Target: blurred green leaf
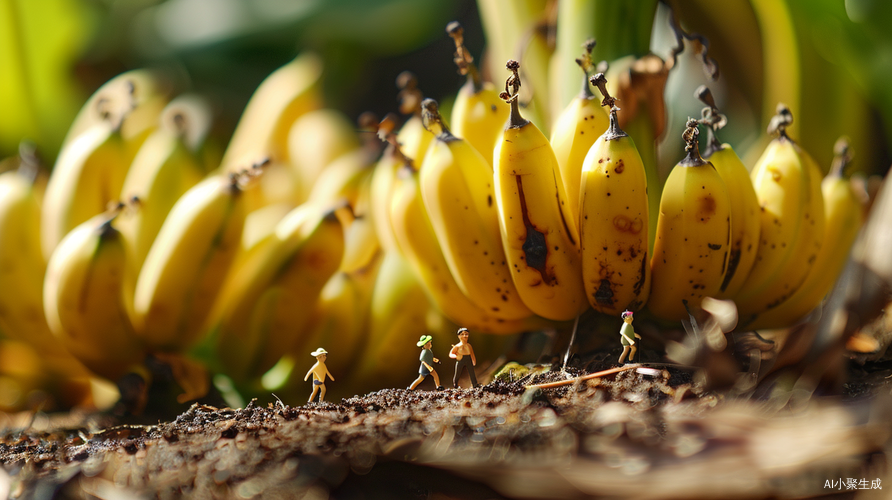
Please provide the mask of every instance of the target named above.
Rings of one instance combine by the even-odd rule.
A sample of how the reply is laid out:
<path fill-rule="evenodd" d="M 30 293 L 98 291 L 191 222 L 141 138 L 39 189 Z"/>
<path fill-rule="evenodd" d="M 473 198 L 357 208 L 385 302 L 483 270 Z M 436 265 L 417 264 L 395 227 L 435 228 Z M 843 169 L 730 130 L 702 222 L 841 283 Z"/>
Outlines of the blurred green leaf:
<path fill-rule="evenodd" d="M 92 32 L 95 18 L 82 1 L 70 0 L 0 0 L 0 93 L 0 107 L 3 111 L 3 118 L 0 122 L 0 157 L 14 154 L 20 141 L 26 138 L 32 140 L 44 154 L 53 157 L 84 97 L 73 76 L 73 67 L 80 58 Z"/>

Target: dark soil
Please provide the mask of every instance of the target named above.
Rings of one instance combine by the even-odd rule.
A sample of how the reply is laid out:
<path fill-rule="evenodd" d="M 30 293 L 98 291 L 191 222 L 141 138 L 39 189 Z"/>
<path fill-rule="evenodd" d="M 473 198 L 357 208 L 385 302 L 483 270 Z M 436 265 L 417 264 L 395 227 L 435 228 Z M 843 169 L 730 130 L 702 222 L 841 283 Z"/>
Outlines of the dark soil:
<path fill-rule="evenodd" d="M 26 430 L 8 431 L 0 438 L 0 462 L 9 477 L 0 481 L 14 498 L 131 498 L 140 496 L 215 498 L 558 498 L 609 497 L 670 498 L 797 498 L 830 493 L 823 480 L 847 477 L 882 479 L 887 476 L 886 460 L 892 419 L 877 420 L 878 397 L 863 398 L 887 386 L 881 372 L 890 370 L 886 364 L 859 368 L 870 375 L 852 380 L 846 411 L 818 400 L 795 413 L 731 399 L 698 388 L 689 369 L 655 364 L 648 370 L 634 369 L 553 389 L 528 389 L 527 385 L 566 379 L 590 372 L 573 367 L 511 382 L 495 381 L 479 388 L 438 391 L 383 390 L 358 397 L 294 407 L 277 402 L 235 410 L 195 404 L 172 421 L 147 426 L 113 425 L 104 420 L 34 422 Z M 819 451 L 838 453 L 832 460 L 816 454 L 785 461 L 770 454 L 814 443 L 811 426 L 828 438 Z M 588 360 L 587 367 L 605 368 L 612 355 Z M 859 414 L 860 422 L 848 419 L 848 414 Z"/>

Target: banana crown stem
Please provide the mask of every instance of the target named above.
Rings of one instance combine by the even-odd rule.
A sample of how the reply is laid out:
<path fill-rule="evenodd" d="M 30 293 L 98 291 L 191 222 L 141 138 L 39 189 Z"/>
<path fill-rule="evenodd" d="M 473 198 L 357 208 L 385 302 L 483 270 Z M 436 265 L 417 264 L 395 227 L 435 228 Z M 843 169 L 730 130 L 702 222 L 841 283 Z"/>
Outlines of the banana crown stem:
<path fill-rule="evenodd" d="M 594 97 L 594 93 L 591 91 L 589 79 L 589 74 L 592 70 L 594 66 L 591 55 L 592 51 L 596 45 L 596 41 L 590 37 L 582 46 L 586 50 L 581 57 L 574 60 L 582 70 L 584 74 L 583 85 L 579 96 L 584 99 L 590 99 Z"/>
<path fill-rule="evenodd" d="M 530 122 L 522 117 L 519 110 L 518 94 L 521 86 L 521 82 L 519 74 L 520 65 L 517 61 L 512 59 L 507 61 L 506 68 L 513 73 L 506 79 L 505 90 L 499 94 L 499 97 L 510 104 L 510 113 L 507 128 L 521 128 Z"/>
<path fill-rule="evenodd" d="M 400 162 L 404 166 L 415 168 L 413 160 L 409 158 L 402 152 L 400 144 L 397 139 L 396 128 L 396 118 L 392 113 L 388 113 L 378 124 L 377 134 L 381 141 L 389 143 L 389 149 L 384 154 L 390 154 Z"/>
<path fill-rule="evenodd" d="M 463 28 L 459 22 L 453 21 L 447 25 L 446 30 L 449 36 L 453 38 L 456 48 L 453 59 L 458 69 L 459 74 L 468 76 L 468 80 L 472 85 L 475 93 L 480 92 L 483 88 L 483 84 L 476 66 L 473 62 L 474 58 L 464 45 L 463 38 Z"/>
<path fill-rule="evenodd" d="M 692 167 L 702 166 L 708 164 L 701 156 L 699 150 L 699 121 L 690 117 L 686 124 L 686 128 L 683 134 L 683 138 L 686 144 L 685 148 L 687 156 L 678 163 L 679 166 Z"/>
<path fill-rule="evenodd" d="M 704 152 L 704 156 L 709 157 L 717 151 L 721 151 L 724 147 L 722 143 L 717 139 L 716 131 L 724 127 L 727 122 L 727 118 L 719 112 L 712 94 L 709 88 L 705 85 L 701 85 L 695 92 L 695 96 L 706 105 L 701 112 L 701 118 L 700 122 L 707 125 L 707 147 Z"/>
<path fill-rule="evenodd" d="M 433 99 L 427 98 L 422 103 L 422 121 L 424 128 L 432 133 L 439 140 L 443 142 L 449 142 L 459 140 L 451 132 L 443 121 L 438 109 L 438 103 Z"/>
<path fill-rule="evenodd" d="M 853 156 L 850 147 L 849 142 L 847 137 L 843 136 L 838 139 L 834 146 L 834 155 L 828 177 L 833 177 L 844 178 L 846 168 L 850 165 Z"/>
<path fill-rule="evenodd" d="M 766 131 L 771 135 L 777 134 L 781 138 L 792 141 L 786 133 L 786 128 L 790 126 L 793 122 L 793 115 L 789 108 L 784 103 L 778 103 L 776 110 L 776 115 L 772 117 Z"/>

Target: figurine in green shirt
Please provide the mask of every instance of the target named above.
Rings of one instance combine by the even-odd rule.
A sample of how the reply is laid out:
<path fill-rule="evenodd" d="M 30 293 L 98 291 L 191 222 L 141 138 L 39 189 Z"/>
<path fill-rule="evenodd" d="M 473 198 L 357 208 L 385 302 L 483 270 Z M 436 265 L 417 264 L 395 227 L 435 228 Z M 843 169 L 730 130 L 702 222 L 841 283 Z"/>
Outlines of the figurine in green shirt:
<path fill-rule="evenodd" d="M 623 365 L 628 354 L 630 363 L 633 359 L 637 350 L 636 339 L 642 338 L 634 330 L 632 326 L 633 319 L 633 315 L 632 311 L 625 310 L 621 316 L 624 322 L 620 330 L 621 340 L 623 347 L 623 351 L 619 359 L 618 364 Z"/>

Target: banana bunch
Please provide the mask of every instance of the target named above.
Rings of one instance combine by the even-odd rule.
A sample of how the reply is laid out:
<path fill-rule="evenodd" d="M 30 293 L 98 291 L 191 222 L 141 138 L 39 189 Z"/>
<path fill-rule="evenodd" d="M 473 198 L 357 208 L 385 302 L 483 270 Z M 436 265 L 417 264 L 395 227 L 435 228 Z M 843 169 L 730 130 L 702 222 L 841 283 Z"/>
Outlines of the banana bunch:
<path fill-rule="evenodd" d="M 399 111 L 407 118 L 362 116 L 357 126 L 322 100 L 322 59 L 307 51 L 270 74 L 253 93 L 223 154 L 215 147 L 211 106 L 197 95 L 174 95 L 172 87 L 160 74 L 132 71 L 108 81 L 84 106 L 65 139 L 44 195 L 19 171 L 0 174 L 0 281 L 0 332 L 70 367 L 57 374 L 86 380 L 91 373 L 112 381 L 132 371 L 146 377 L 146 355 L 194 368 L 195 358 L 249 391 L 271 387 L 270 370 L 289 372 L 276 383 L 292 384 L 309 347 L 339 346 L 329 363 L 334 376 L 369 388 L 402 382 L 415 366 L 417 337 L 463 326 L 482 333 L 503 334 L 566 326 L 591 308 L 608 319 L 630 308 L 664 322 L 678 322 L 706 296 L 734 300 L 746 328 L 788 327 L 818 307 L 839 273 L 863 219 L 862 205 L 843 173 L 849 154 L 841 147 L 831 173 L 822 181 L 821 167 L 787 134 L 793 114 L 781 106 L 768 131 L 776 134 L 750 172 L 732 147 L 715 138 L 726 121 L 707 88 L 695 93 L 706 105 L 700 118 L 685 121 L 685 157 L 661 179 L 654 142 L 666 126 L 662 94 L 675 59 L 618 51 L 615 39 L 595 46 L 584 20 L 574 19 L 573 11 L 602 12 L 606 5 L 569 1 L 559 7 L 558 50 L 551 50 L 548 30 L 542 28 L 543 0 L 480 2 L 494 69 L 508 59 L 504 92 L 484 77 L 501 73 L 477 69 L 458 22 L 446 26 L 454 45 L 453 61 L 467 80 L 456 93 L 448 125 L 435 99 L 425 99 L 412 72 L 397 76 Z M 582 89 L 574 99 L 566 82 L 581 43 Z M 190 368 L 181 386 L 200 393 L 202 372 Z M 699 125 L 707 126 L 707 141 L 700 154 Z M 594 56 L 614 61 L 609 67 L 594 64 Z M 641 26 L 652 24 L 652 12 L 641 14 Z"/>
<path fill-rule="evenodd" d="M 687 155 L 675 167 L 666 181 L 661 200 L 654 252 L 651 261 L 652 293 L 648 303 L 649 310 L 657 317 L 679 321 L 687 316 L 687 304 L 698 306 L 702 298 L 717 296 L 727 271 L 732 225 L 730 200 L 725 183 L 714 166 L 699 154 L 698 120 L 688 120 L 685 136 Z"/>
<path fill-rule="evenodd" d="M 786 129 L 792 122 L 792 113 L 781 103 L 769 127 L 769 132 L 776 132 L 779 136 L 771 142 L 753 169 L 751 175 L 760 206 L 760 243 L 753 267 L 735 299 L 740 312 L 741 322 L 745 324 L 758 315 L 779 306 L 802 286 L 814 263 L 822 245 L 824 233 L 824 203 L 821 188 L 821 171 L 813 159 L 786 134 Z"/>

